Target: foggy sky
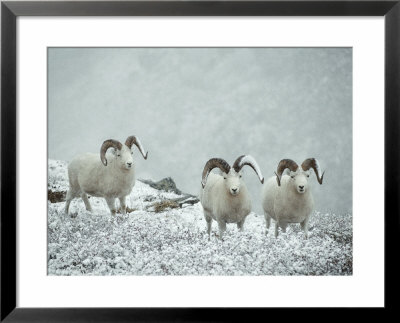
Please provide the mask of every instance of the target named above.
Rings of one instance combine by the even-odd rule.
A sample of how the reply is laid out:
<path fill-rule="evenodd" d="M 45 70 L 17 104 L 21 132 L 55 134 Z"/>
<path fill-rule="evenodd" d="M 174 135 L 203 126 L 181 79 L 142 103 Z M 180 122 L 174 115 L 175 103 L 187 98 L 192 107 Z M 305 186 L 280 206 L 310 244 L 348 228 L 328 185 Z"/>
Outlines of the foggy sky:
<path fill-rule="evenodd" d="M 111 138 L 124 142 L 129 135 L 137 135 L 150 156 L 145 161 L 135 149 L 137 178 L 159 180 L 170 175 L 182 191 L 194 194 L 199 193 L 202 170 L 208 159 L 219 156 L 231 164 L 241 154 L 250 154 L 256 159 L 265 178 L 272 176 L 280 160 L 288 157 L 300 164 L 305 158 L 316 157 L 325 173 L 323 186 L 318 184 L 314 175 L 310 176 L 317 210 L 335 213 L 352 213 L 352 48 L 49 48 L 48 56 L 48 158 L 68 161 L 81 152 L 98 152 L 103 141 Z M 254 211 L 261 213 L 260 194 L 262 186 L 253 170 L 245 166 L 244 180 L 251 192 Z"/>

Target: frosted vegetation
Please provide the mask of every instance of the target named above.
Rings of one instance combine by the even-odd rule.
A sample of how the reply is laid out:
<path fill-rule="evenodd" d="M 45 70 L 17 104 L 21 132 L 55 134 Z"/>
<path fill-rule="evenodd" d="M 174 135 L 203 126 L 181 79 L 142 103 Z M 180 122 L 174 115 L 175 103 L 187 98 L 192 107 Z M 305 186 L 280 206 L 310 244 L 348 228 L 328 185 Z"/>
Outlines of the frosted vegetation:
<path fill-rule="evenodd" d="M 137 180 L 133 192 L 127 197 L 128 215 L 112 217 L 104 199 L 91 197 L 92 213 L 86 212 L 82 199 L 75 199 L 71 204 L 70 212 L 78 214 L 74 218 L 64 215 L 65 202 L 48 203 L 48 275 L 55 275 L 352 275 L 352 216 L 348 214 L 328 214 L 316 212 L 311 216 L 309 240 L 305 240 L 299 225 L 289 226 L 286 233 L 281 233 L 276 240 L 272 230 L 265 236 L 265 220 L 262 214 L 251 213 L 246 220 L 243 233 L 238 231 L 236 225 L 227 225 L 227 231 L 222 242 L 217 238 L 218 228 L 214 221 L 210 241 L 206 232 L 206 225 L 200 203 L 179 205 L 174 201 L 182 196 L 172 192 L 161 191 Z M 68 186 L 66 162 L 49 160 L 48 189 L 55 195 L 62 197 Z"/>

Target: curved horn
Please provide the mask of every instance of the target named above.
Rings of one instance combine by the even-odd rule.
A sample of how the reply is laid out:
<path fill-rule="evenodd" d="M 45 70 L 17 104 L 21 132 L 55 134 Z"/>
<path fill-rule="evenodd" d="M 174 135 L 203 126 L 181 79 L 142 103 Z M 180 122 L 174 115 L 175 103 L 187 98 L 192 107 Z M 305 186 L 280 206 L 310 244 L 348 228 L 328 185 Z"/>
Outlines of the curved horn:
<path fill-rule="evenodd" d="M 320 169 L 318 160 L 314 158 L 309 158 L 305 160 L 304 160 L 301 166 L 304 171 L 306 171 L 310 169 L 312 167 L 317 177 L 319 184 L 322 184 L 323 180 L 323 177 L 325 172 L 322 173 L 322 176 L 320 176 Z"/>
<path fill-rule="evenodd" d="M 125 145 L 129 147 L 131 150 L 132 145 L 135 144 L 138 148 L 142 155 L 145 160 L 147 159 L 148 153 L 147 151 L 145 155 L 144 151 L 143 146 L 142 146 L 140 141 L 137 137 L 133 136 L 130 136 L 126 139 L 125 144 Z"/>
<path fill-rule="evenodd" d="M 216 168 L 216 167 L 220 168 L 223 172 L 228 173 L 229 173 L 231 167 L 230 166 L 226 161 L 220 158 L 211 158 L 205 165 L 202 175 L 202 181 L 201 183 L 203 188 L 205 187 L 208 176 L 212 169 Z"/>
<path fill-rule="evenodd" d="M 100 156 L 101 160 L 105 167 L 106 165 L 107 167 L 107 160 L 105 156 L 107 150 L 111 147 L 112 147 L 119 150 L 122 148 L 122 144 L 118 141 L 116 140 L 110 139 L 105 141 L 104 141 L 101 147 L 100 152 Z"/>
<path fill-rule="evenodd" d="M 277 182 L 279 187 L 281 184 L 281 178 L 284 171 L 287 168 L 294 172 L 297 171 L 298 167 L 297 163 L 290 159 L 282 159 L 279 163 L 277 168 L 277 172 L 275 174 L 277 177 Z"/>
<path fill-rule="evenodd" d="M 243 166 L 247 165 L 251 167 L 256 173 L 259 179 L 262 184 L 264 183 L 264 178 L 258 165 L 256 161 L 252 156 L 248 155 L 242 155 L 237 158 L 232 167 L 233 167 L 236 172 L 239 172 L 242 168 Z"/>

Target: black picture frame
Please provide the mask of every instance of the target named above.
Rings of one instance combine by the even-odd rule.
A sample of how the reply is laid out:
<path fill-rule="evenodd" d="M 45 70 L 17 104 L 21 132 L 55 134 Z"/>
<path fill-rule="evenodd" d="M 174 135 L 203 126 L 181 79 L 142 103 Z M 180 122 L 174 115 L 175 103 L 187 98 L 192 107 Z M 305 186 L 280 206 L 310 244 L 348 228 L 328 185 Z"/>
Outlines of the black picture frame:
<path fill-rule="evenodd" d="M 385 194 L 385 311 L 396 309 L 396 297 L 390 292 L 400 284 L 394 260 L 398 257 L 399 217 L 399 151 L 400 67 L 400 0 L 390 1 L 385 0 L 373 1 L 272 1 L 261 1 L 77 1 L 60 2 L 56 1 L 2 1 L 1 6 L 1 287 L 1 322 L 77 322 L 96 321 L 103 322 L 152 321 L 239 321 L 242 317 L 255 318 L 265 314 L 265 309 L 216 308 L 212 309 L 175 308 L 16 308 L 17 291 L 16 278 L 16 243 L 17 239 L 16 224 L 16 164 L 17 160 L 16 151 L 17 126 L 16 121 L 16 43 L 17 39 L 16 20 L 18 16 L 385 16 L 385 169 L 384 174 Z M 369 165 L 373 176 L 381 176 L 381 170 L 374 170 L 374 165 Z M 377 309 L 377 315 L 381 315 L 381 309 Z M 333 319 L 336 313 L 328 309 L 332 314 Z"/>

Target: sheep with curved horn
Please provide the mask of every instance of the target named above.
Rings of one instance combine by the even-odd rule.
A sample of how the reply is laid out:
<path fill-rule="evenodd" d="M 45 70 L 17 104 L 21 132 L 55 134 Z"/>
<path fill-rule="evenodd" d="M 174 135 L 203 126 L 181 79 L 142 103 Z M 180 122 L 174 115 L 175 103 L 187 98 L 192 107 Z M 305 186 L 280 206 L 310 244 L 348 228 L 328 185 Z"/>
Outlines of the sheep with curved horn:
<path fill-rule="evenodd" d="M 236 223 L 239 230 L 242 230 L 245 219 L 251 210 L 251 200 L 247 188 L 242 179 L 242 173 L 241 169 L 246 165 L 250 166 L 256 173 L 261 183 L 263 183 L 264 179 L 257 163 L 254 158 L 248 155 L 242 155 L 236 159 L 232 167 L 224 160 L 220 158 L 212 158 L 206 163 L 202 174 L 202 189 L 200 195 L 200 201 L 204 210 L 204 214 L 207 224 L 207 232 L 210 238 L 212 220 L 217 221 L 221 240 L 227 223 Z M 219 168 L 223 175 L 215 174 L 210 171 L 215 168 Z"/>
<path fill-rule="evenodd" d="M 120 201 L 122 215 L 126 213 L 126 196 L 130 194 L 135 183 L 135 167 L 132 148 L 133 144 L 137 146 L 144 159 L 147 159 L 148 152 L 145 153 L 142 145 L 137 137 L 133 136 L 129 136 L 123 144 L 117 140 L 111 139 L 104 141 L 100 149 L 100 156 L 97 154 L 88 153 L 78 156 L 71 161 L 68 167 L 68 174 L 70 187 L 66 198 L 65 213 L 68 214 L 71 201 L 76 197 L 81 197 L 85 204 L 86 210 L 92 211 L 87 195 L 106 198 L 105 199 L 112 215 L 116 213 L 115 202 L 117 197 Z M 114 149 L 111 155 L 107 160 L 106 154 L 110 147 Z"/>
<path fill-rule="evenodd" d="M 271 218 L 275 220 L 275 238 L 278 234 L 279 226 L 285 233 L 288 223 L 300 223 L 302 229 L 304 230 L 306 238 L 308 237 L 308 226 L 309 218 L 314 208 L 314 202 L 308 181 L 310 174 L 310 169 L 313 169 L 317 177 L 318 183 L 322 185 L 324 172 L 320 176 L 321 173 L 318 161 L 314 158 L 307 158 L 299 167 L 297 163 L 290 159 L 284 159 L 279 162 L 275 176 L 268 179 L 262 191 L 262 204 L 266 221 L 267 233 L 270 226 Z M 286 169 L 290 171 L 289 175 L 283 174 Z"/>

